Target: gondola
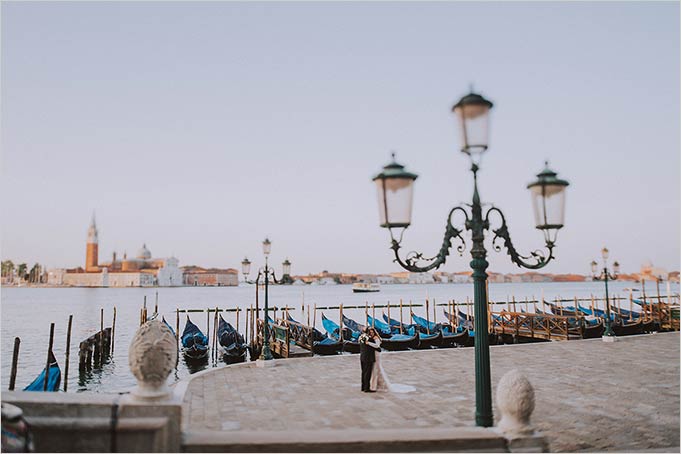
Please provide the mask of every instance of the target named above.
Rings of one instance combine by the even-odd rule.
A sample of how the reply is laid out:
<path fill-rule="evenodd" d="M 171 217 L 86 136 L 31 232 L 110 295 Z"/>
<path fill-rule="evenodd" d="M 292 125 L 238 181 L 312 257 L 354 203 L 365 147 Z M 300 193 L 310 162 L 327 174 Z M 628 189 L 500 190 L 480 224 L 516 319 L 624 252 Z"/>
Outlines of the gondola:
<path fill-rule="evenodd" d="M 321 341 L 327 338 L 328 336 L 323 333 L 315 328 L 313 328 L 313 340 L 316 341 Z M 288 321 L 295 324 L 303 326 L 301 323 L 294 319 L 288 314 L 287 315 L 287 321 Z"/>
<path fill-rule="evenodd" d="M 473 316 L 468 316 L 464 313 L 457 309 L 458 323 L 460 328 L 466 328 L 470 331 L 474 330 L 474 320 Z M 454 318 L 450 313 L 443 309 L 446 319 L 452 322 Z"/>
<path fill-rule="evenodd" d="M 181 338 L 182 352 L 186 359 L 193 360 L 202 360 L 208 358 L 208 337 L 202 333 L 200 329 L 196 325 L 192 323 L 188 316 L 187 317 L 186 324 Z"/>
<path fill-rule="evenodd" d="M 381 338 L 390 338 L 394 334 L 399 333 L 399 326 L 395 331 L 395 328 L 391 328 L 388 324 L 384 322 L 367 315 L 367 324 L 375 329 L 378 333 Z"/>
<path fill-rule="evenodd" d="M 582 336 L 584 339 L 597 338 L 602 337 L 604 330 L 604 324 L 602 319 L 597 319 L 594 324 L 589 323 L 584 325 L 582 329 Z"/>
<path fill-rule="evenodd" d="M 313 346 L 313 353 L 319 355 L 335 355 L 343 351 L 344 346 L 344 342 L 330 338 L 331 337 L 327 337 L 320 341 L 314 341 Z"/>
<path fill-rule="evenodd" d="M 442 328 L 442 326 L 435 322 L 431 322 L 424 318 L 418 316 L 411 312 L 411 317 L 417 327 L 418 326 L 420 332 L 424 334 L 430 334 L 439 332 Z"/>
<path fill-rule="evenodd" d="M 402 333 L 406 333 L 411 328 L 413 328 L 414 324 L 405 323 L 401 323 L 400 321 L 390 318 L 383 312 L 382 316 L 385 322 L 390 324 L 391 328 L 397 333 L 400 333 L 400 328 L 402 331 Z"/>
<path fill-rule="evenodd" d="M 247 346 L 244 337 L 239 333 L 234 328 L 231 324 L 225 321 L 220 313 L 217 333 L 220 353 L 224 361 L 230 364 L 243 362 L 246 360 Z"/>
<path fill-rule="evenodd" d="M 314 327 L 313 330 L 313 343 L 312 350 L 314 354 L 323 355 L 334 355 L 340 353 L 343 348 L 343 342 L 337 339 L 332 338 L 322 333 Z M 294 319 L 287 313 L 287 320 L 292 323 L 303 326 Z"/>
<path fill-rule="evenodd" d="M 59 390 L 61 378 L 61 371 L 54 355 L 50 350 L 49 357 L 49 367 L 47 370 L 48 376 L 47 391 L 51 392 L 55 392 Z M 43 370 L 34 380 L 31 384 L 24 388 L 24 391 L 44 391 L 44 386 L 46 369 Z"/>
<path fill-rule="evenodd" d="M 643 334 L 643 324 L 641 319 L 634 322 L 625 323 L 618 319 L 618 320 L 611 325 L 611 327 L 616 336 L 624 336 L 638 334 Z"/>
<path fill-rule="evenodd" d="M 416 348 L 419 349 L 426 349 L 435 348 L 440 346 L 442 342 L 442 331 L 437 331 L 439 332 L 429 334 L 425 334 L 421 332 L 418 332 L 419 342 Z"/>
<path fill-rule="evenodd" d="M 342 342 L 343 350 L 350 353 L 359 353 L 359 344 L 357 340 L 353 338 L 352 331 L 347 328 L 344 328 L 343 333 L 343 340 L 341 341 L 339 334 L 340 326 L 333 321 L 325 317 L 324 313 L 322 311 L 322 323 L 329 337 L 337 342 Z"/>
<path fill-rule="evenodd" d="M 170 330 L 172 332 L 173 336 L 176 336 L 175 330 L 172 327 L 165 319 L 166 318 L 162 317 L 162 321 Z"/>
<path fill-rule="evenodd" d="M 343 314 L 342 317 L 343 324 L 349 329 L 353 332 L 353 338 L 355 338 L 359 337 L 359 334 L 363 332 L 365 330 L 365 326 L 349 318 Z M 358 333 L 355 337 L 354 333 Z"/>
<path fill-rule="evenodd" d="M 442 331 L 442 340 L 440 344 L 440 348 L 448 348 L 458 346 L 465 346 L 469 337 L 468 330 L 464 329 L 459 329 L 458 331 L 452 330 L 449 325 L 444 325 Z"/>
<path fill-rule="evenodd" d="M 576 316 L 578 311 L 574 307 L 570 306 L 559 306 L 553 303 L 547 302 L 551 310 L 554 315 L 572 317 Z"/>
<path fill-rule="evenodd" d="M 419 345 L 419 336 L 418 332 L 413 335 L 397 334 L 393 335 L 390 339 L 381 339 L 381 347 L 386 350 L 391 351 L 401 351 L 411 349 L 416 349 Z"/>
<path fill-rule="evenodd" d="M 458 311 L 459 325 L 460 323 L 459 329 L 462 330 L 467 328 L 468 337 L 465 341 L 465 346 L 470 347 L 474 346 L 475 342 L 474 316 L 467 317 L 465 313 Z M 493 332 L 488 334 L 488 339 L 489 345 L 496 345 L 500 343 L 499 336 Z M 453 318 L 447 311 L 443 309 L 445 315 L 448 320 L 452 320 Z"/>

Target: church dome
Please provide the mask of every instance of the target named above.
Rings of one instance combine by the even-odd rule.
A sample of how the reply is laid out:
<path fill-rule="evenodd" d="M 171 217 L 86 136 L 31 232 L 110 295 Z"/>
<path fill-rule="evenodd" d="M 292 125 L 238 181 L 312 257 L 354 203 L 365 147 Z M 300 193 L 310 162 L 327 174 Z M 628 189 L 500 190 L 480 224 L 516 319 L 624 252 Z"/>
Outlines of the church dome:
<path fill-rule="evenodd" d="M 138 251 L 137 256 L 138 259 L 142 259 L 147 260 L 151 258 L 152 257 L 151 252 L 147 249 L 146 244 L 143 244 L 142 248 Z"/>

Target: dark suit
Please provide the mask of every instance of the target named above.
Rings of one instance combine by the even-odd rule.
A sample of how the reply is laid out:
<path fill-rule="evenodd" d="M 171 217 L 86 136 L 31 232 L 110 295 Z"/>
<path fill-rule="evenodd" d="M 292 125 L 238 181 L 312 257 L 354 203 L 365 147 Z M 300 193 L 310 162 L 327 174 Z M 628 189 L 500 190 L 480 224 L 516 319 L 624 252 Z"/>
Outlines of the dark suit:
<path fill-rule="evenodd" d="M 370 391 L 370 381 L 373 367 L 375 360 L 375 349 L 364 342 L 360 342 L 360 356 L 362 384 L 362 391 Z"/>

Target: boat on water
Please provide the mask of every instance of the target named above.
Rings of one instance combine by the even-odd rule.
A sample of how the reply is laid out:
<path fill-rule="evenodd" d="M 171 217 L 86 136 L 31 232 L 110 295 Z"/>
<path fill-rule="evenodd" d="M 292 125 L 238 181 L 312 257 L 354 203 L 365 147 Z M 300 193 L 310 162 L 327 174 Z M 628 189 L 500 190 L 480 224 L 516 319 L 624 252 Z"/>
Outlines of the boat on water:
<path fill-rule="evenodd" d="M 202 360 L 208 358 L 208 338 L 196 325 L 192 323 L 188 316 L 185 327 L 181 337 L 182 352 L 186 359 L 193 360 Z"/>
<path fill-rule="evenodd" d="M 49 367 L 45 369 L 37 376 L 31 384 L 24 388 L 24 391 L 45 391 L 45 376 L 47 372 L 47 387 L 46 391 L 53 392 L 58 391 L 59 389 L 61 378 L 61 371 L 54 355 L 50 350 L 49 357 Z"/>
<path fill-rule="evenodd" d="M 344 328 L 342 333 L 343 339 L 339 338 L 341 334 L 340 330 L 340 326 L 333 321 L 327 318 L 322 311 L 322 323 L 330 338 L 343 343 L 343 351 L 351 353 L 359 353 L 359 344 L 357 340 L 359 336 L 359 332 L 354 332 L 348 328 Z"/>
<path fill-rule="evenodd" d="M 366 319 L 367 317 L 367 324 L 375 329 L 378 333 L 381 338 L 390 338 L 394 334 L 399 334 L 399 326 L 395 331 L 395 327 L 391 328 L 388 324 L 382 321 L 367 314 Z"/>
<path fill-rule="evenodd" d="M 413 324 L 405 323 L 401 323 L 400 321 L 390 318 L 384 313 L 382 315 L 385 322 L 390 324 L 391 328 L 395 331 L 399 333 L 405 333 L 411 330 L 415 329 Z"/>
<path fill-rule="evenodd" d="M 411 312 L 410 314 L 413 321 L 416 326 L 418 326 L 419 330 L 422 334 L 429 334 L 436 333 L 441 331 L 442 327 L 441 325 L 435 322 L 429 322 L 426 318 L 420 317 Z"/>
<path fill-rule="evenodd" d="M 392 336 L 388 339 L 381 339 L 381 347 L 386 350 L 391 351 L 401 351 L 410 349 L 414 349 L 418 348 L 419 344 L 419 336 L 418 331 L 412 335 L 404 334 L 396 334 Z"/>
<path fill-rule="evenodd" d="M 353 284 L 352 289 L 354 293 L 361 293 L 380 292 L 380 285 L 376 283 L 371 283 L 359 282 Z"/>
<path fill-rule="evenodd" d="M 466 346 L 468 343 L 469 335 L 469 331 L 460 327 L 458 329 L 449 325 L 443 325 L 442 330 L 442 340 L 439 347 L 442 348 L 449 348 L 459 346 Z"/>
<path fill-rule="evenodd" d="M 217 333 L 220 353 L 224 361 L 230 364 L 242 362 L 246 361 L 247 346 L 244 338 L 241 334 L 237 332 L 235 328 L 220 315 Z"/>
<path fill-rule="evenodd" d="M 327 334 L 324 334 L 315 328 L 313 328 L 313 341 L 312 350 L 314 354 L 321 355 L 335 355 L 343 351 L 343 342 L 338 339 L 334 339 Z M 287 322 L 303 326 L 290 316 L 287 313 Z"/>

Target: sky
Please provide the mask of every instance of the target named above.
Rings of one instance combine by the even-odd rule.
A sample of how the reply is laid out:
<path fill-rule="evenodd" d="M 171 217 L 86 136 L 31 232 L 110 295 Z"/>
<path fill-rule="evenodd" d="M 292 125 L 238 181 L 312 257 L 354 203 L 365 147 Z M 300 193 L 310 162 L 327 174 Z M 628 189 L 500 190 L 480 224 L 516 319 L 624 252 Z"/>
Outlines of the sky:
<path fill-rule="evenodd" d="M 468 158 L 459 151 L 459 136 L 451 106 L 472 87 L 492 102 L 490 145 L 478 174 L 481 200 L 503 209 L 516 248 L 525 253 L 543 246 L 543 234 L 534 228 L 528 185 L 547 161 L 569 183 L 564 228 L 559 232 L 554 261 L 543 270 L 552 273 L 589 273 L 589 264 L 606 245 L 625 272 L 636 272 L 645 261 L 672 271 L 680 268 L 679 2 L 556 2 L 552 3 L 438 2 L 301 2 L 297 3 L 181 2 L 2 2 L 1 258 L 56 267 L 84 266 L 87 228 L 94 210 L 99 228 L 100 261 L 109 260 L 113 251 L 134 255 L 144 242 L 155 257 L 177 256 L 181 264 L 238 268 L 245 255 L 257 266 L 263 263 L 261 243 L 266 236 L 272 240 L 271 263 L 291 260 L 293 275 L 320 271 L 374 273 L 401 271 L 392 256 L 388 232 L 380 228 L 373 176 L 388 162 L 391 149 L 408 169 L 416 173 L 412 225 L 404 234 L 403 250 L 435 255 L 440 246 L 449 209 L 472 198 L 472 180 Z M 504 252 L 494 252 L 487 242 L 491 272 L 521 272 Z M 453 272 L 469 270 L 469 251 L 461 257 L 454 253 L 440 270 Z"/>

